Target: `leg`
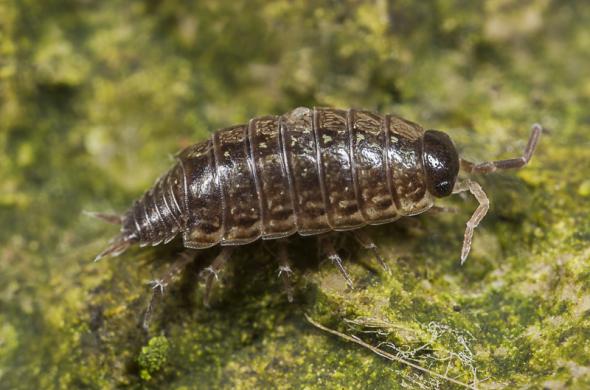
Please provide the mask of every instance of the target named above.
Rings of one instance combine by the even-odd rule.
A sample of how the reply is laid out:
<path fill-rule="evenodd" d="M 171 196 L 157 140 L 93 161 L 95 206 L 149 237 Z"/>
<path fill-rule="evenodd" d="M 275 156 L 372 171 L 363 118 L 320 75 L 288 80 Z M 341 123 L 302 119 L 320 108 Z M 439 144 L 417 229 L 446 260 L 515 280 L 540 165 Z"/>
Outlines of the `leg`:
<path fill-rule="evenodd" d="M 463 246 L 461 254 L 461 265 L 465 262 L 471 249 L 474 229 L 478 226 L 489 210 L 489 199 L 479 184 L 470 180 L 466 180 L 456 184 L 455 188 L 453 192 L 455 194 L 468 191 L 478 200 L 479 205 L 468 222 L 465 232 Z"/>
<path fill-rule="evenodd" d="M 538 124 L 534 124 L 532 127 L 531 134 L 524 152 L 522 156 L 518 158 L 481 163 L 479 164 L 475 164 L 466 160 L 461 159 L 461 166 L 467 173 L 478 173 L 485 174 L 495 172 L 496 170 L 513 169 L 517 169 L 526 165 L 530 160 L 535 150 L 542 132 L 542 126 Z"/>
<path fill-rule="evenodd" d="M 377 247 L 370 237 L 364 232 L 360 230 L 353 231 L 353 233 L 356 240 L 362 247 L 368 250 L 372 251 L 376 259 L 384 269 L 387 273 L 391 273 L 390 268 L 384 260 L 379 252 Z"/>
<path fill-rule="evenodd" d="M 278 243 L 278 249 L 279 269 L 278 276 L 283 282 L 284 288 L 287 294 L 287 298 L 290 303 L 293 302 L 293 289 L 290 280 L 291 276 L 293 272 L 290 266 L 290 262 L 288 256 L 287 247 L 285 243 Z"/>
<path fill-rule="evenodd" d="M 449 213 L 457 213 L 458 209 L 454 207 L 442 206 L 438 206 L 436 205 L 431 207 L 428 211 L 428 212 L 432 214 Z"/>
<path fill-rule="evenodd" d="M 167 273 L 162 278 L 153 280 L 149 282 L 152 288 L 152 294 L 149 302 L 144 314 L 142 324 L 143 328 L 147 333 L 153 310 L 156 305 L 158 296 L 163 296 L 165 290 L 171 282 L 174 277 L 178 274 L 190 263 L 196 258 L 188 252 L 185 252 L 181 254 L 179 259 L 174 262 Z"/>
<path fill-rule="evenodd" d="M 210 265 L 202 271 L 202 275 L 205 277 L 206 283 L 204 295 L 203 302 L 206 307 L 209 307 L 210 297 L 214 281 L 218 279 L 219 272 L 221 271 L 229 259 L 233 250 L 233 247 L 223 247 L 220 252 Z"/>
<path fill-rule="evenodd" d="M 332 240 L 324 238 L 321 242 L 324 246 L 324 250 L 328 256 L 328 257 L 337 267 L 346 281 L 350 288 L 352 289 L 354 288 L 352 280 L 350 276 L 342 264 L 342 260 L 335 249 Z"/>

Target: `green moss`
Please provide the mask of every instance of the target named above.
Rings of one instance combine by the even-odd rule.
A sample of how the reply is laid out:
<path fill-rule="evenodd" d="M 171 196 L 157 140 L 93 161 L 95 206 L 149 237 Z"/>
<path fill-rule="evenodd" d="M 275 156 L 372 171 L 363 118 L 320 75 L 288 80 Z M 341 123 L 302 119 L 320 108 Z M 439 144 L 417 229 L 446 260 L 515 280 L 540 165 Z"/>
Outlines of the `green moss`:
<path fill-rule="evenodd" d="M 578 194 L 583 197 L 587 197 L 590 196 L 590 180 L 585 180 L 587 181 L 582 182 L 578 188 Z"/>
<path fill-rule="evenodd" d="M 159 336 L 150 339 L 147 345 L 142 348 L 137 360 L 140 370 L 140 378 L 148 382 L 154 374 L 161 370 L 166 363 L 169 349 L 169 342 L 165 336 Z"/>
<path fill-rule="evenodd" d="M 37 1 L 0 2 L 0 382 L 6 388 L 193 388 L 196 382 L 204 388 L 351 388 L 442 387 L 449 385 L 312 328 L 304 314 L 329 327 L 404 354 L 431 369 L 469 382 L 476 372 L 482 387 L 588 388 L 590 384 L 590 284 L 589 125 L 590 85 L 584 73 L 590 60 L 590 5 L 574 1 L 485 2 L 431 1 L 360 2 L 224 1 L 213 2 Z M 239 250 L 216 288 L 211 309 L 202 307 L 203 285 L 197 275 L 215 254 L 215 249 L 205 251 L 169 288 L 157 308 L 147 335 L 139 326 L 151 292 L 147 282 L 162 275 L 181 252 L 179 241 L 166 247 L 134 249 L 120 257 L 96 263 L 90 261 L 117 230 L 82 216 L 82 210 L 122 211 L 170 165 L 169 156 L 184 146 L 204 139 L 216 128 L 247 121 L 250 117 L 283 112 L 300 105 L 350 106 L 395 113 L 450 134 L 465 158 L 478 161 L 515 156 L 523 149 L 530 124 L 540 122 L 547 128 L 530 167 L 477 178 L 490 196 L 493 208 L 476 232 L 472 256 L 460 267 L 459 254 L 465 222 L 477 205 L 471 197 L 445 199 L 440 203 L 458 208 L 457 213 L 429 214 L 368 229 L 392 268 L 391 276 L 380 270 L 371 255 L 343 239 L 356 289 L 350 291 L 331 263 L 317 261 L 314 240 L 293 238 L 289 252 L 295 265 L 296 302 L 288 305 L 271 251 L 255 245 Z"/>

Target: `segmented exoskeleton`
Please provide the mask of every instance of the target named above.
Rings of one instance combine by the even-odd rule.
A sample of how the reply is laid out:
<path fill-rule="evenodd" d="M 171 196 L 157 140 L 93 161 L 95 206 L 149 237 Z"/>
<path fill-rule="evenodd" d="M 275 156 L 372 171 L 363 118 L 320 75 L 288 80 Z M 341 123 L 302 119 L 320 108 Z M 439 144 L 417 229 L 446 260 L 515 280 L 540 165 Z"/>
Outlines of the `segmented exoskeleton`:
<path fill-rule="evenodd" d="M 95 215 L 121 224 L 121 233 L 96 259 L 109 255 L 117 256 L 136 242 L 139 246 L 165 244 L 181 233 L 185 247 L 200 249 L 220 244 L 225 247 L 248 244 L 258 239 L 280 239 L 296 233 L 303 235 L 315 235 L 331 231 L 355 230 L 364 226 L 391 222 L 401 217 L 423 213 L 433 207 L 435 199 L 464 191 L 471 191 L 480 202 L 479 208 L 468 223 L 461 260 L 466 260 L 471 244 L 472 233 L 487 211 L 489 202 L 479 184 L 468 180 L 456 181 L 461 166 L 467 173 L 487 173 L 500 169 L 523 167 L 530 159 L 541 133 L 541 126 L 535 125 L 524 155 L 520 158 L 476 165 L 460 159 L 450 138 L 444 133 L 434 130 L 425 131 L 417 124 L 393 115 L 383 115 L 354 109 L 344 110 L 328 108 L 297 108 L 283 115 L 253 118 L 249 123 L 218 130 L 206 141 L 189 147 L 178 154 L 175 165 L 121 217 Z M 335 252 L 328 253 L 350 282 Z M 376 247 L 365 237 L 358 236 L 366 248 Z M 225 252 L 220 258 L 226 259 L 230 252 Z"/>

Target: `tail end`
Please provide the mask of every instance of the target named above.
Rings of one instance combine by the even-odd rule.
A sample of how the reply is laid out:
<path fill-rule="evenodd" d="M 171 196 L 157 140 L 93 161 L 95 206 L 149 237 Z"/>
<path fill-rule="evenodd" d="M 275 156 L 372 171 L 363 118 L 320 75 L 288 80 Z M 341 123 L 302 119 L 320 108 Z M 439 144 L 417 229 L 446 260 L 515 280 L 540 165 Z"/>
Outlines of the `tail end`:
<path fill-rule="evenodd" d="M 87 211 L 84 210 L 83 213 L 85 215 L 111 224 L 120 225 L 123 223 L 124 218 L 121 216 L 117 214 L 113 214 L 97 212 Z"/>
<path fill-rule="evenodd" d="M 112 239 L 108 247 L 101 252 L 95 257 L 94 262 L 98 261 L 102 258 L 110 255 L 111 256 L 115 257 L 121 254 L 127 250 L 133 241 L 127 237 L 122 235 L 120 235 Z"/>
<path fill-rule="evenodd" d="M 122 229 L 121 233 L 109 242 L 109 246 L 97 255 L 94 260 L 95 262 L 106 256 L 112 256 L 114 257 L 119 255 L 126 251 L 135 241 L 133 235 L 124 229 Z M 123 226 L 125 221 L 124 215 L 110 214 L 105 213 L 84 211 L 83 213 L 88 216 L 95 218 L 108 223 Z"/>

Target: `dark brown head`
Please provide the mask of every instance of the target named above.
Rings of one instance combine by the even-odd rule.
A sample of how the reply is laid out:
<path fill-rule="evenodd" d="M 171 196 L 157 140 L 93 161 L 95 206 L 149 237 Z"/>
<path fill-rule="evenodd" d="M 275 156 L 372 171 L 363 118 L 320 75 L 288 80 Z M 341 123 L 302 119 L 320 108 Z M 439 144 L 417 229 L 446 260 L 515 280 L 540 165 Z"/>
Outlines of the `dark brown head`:
<path fill-rule="evenodd" d="M 434 130 L 429 130 L 425 132 L 423 140 L 423 162 L 425 170 L 428 191 L 435 197 L 445 197 L 451 195 L 457 178 L 460 166 L 459 156 L 452 141 L 448 135 L 442 132 Z"/>

